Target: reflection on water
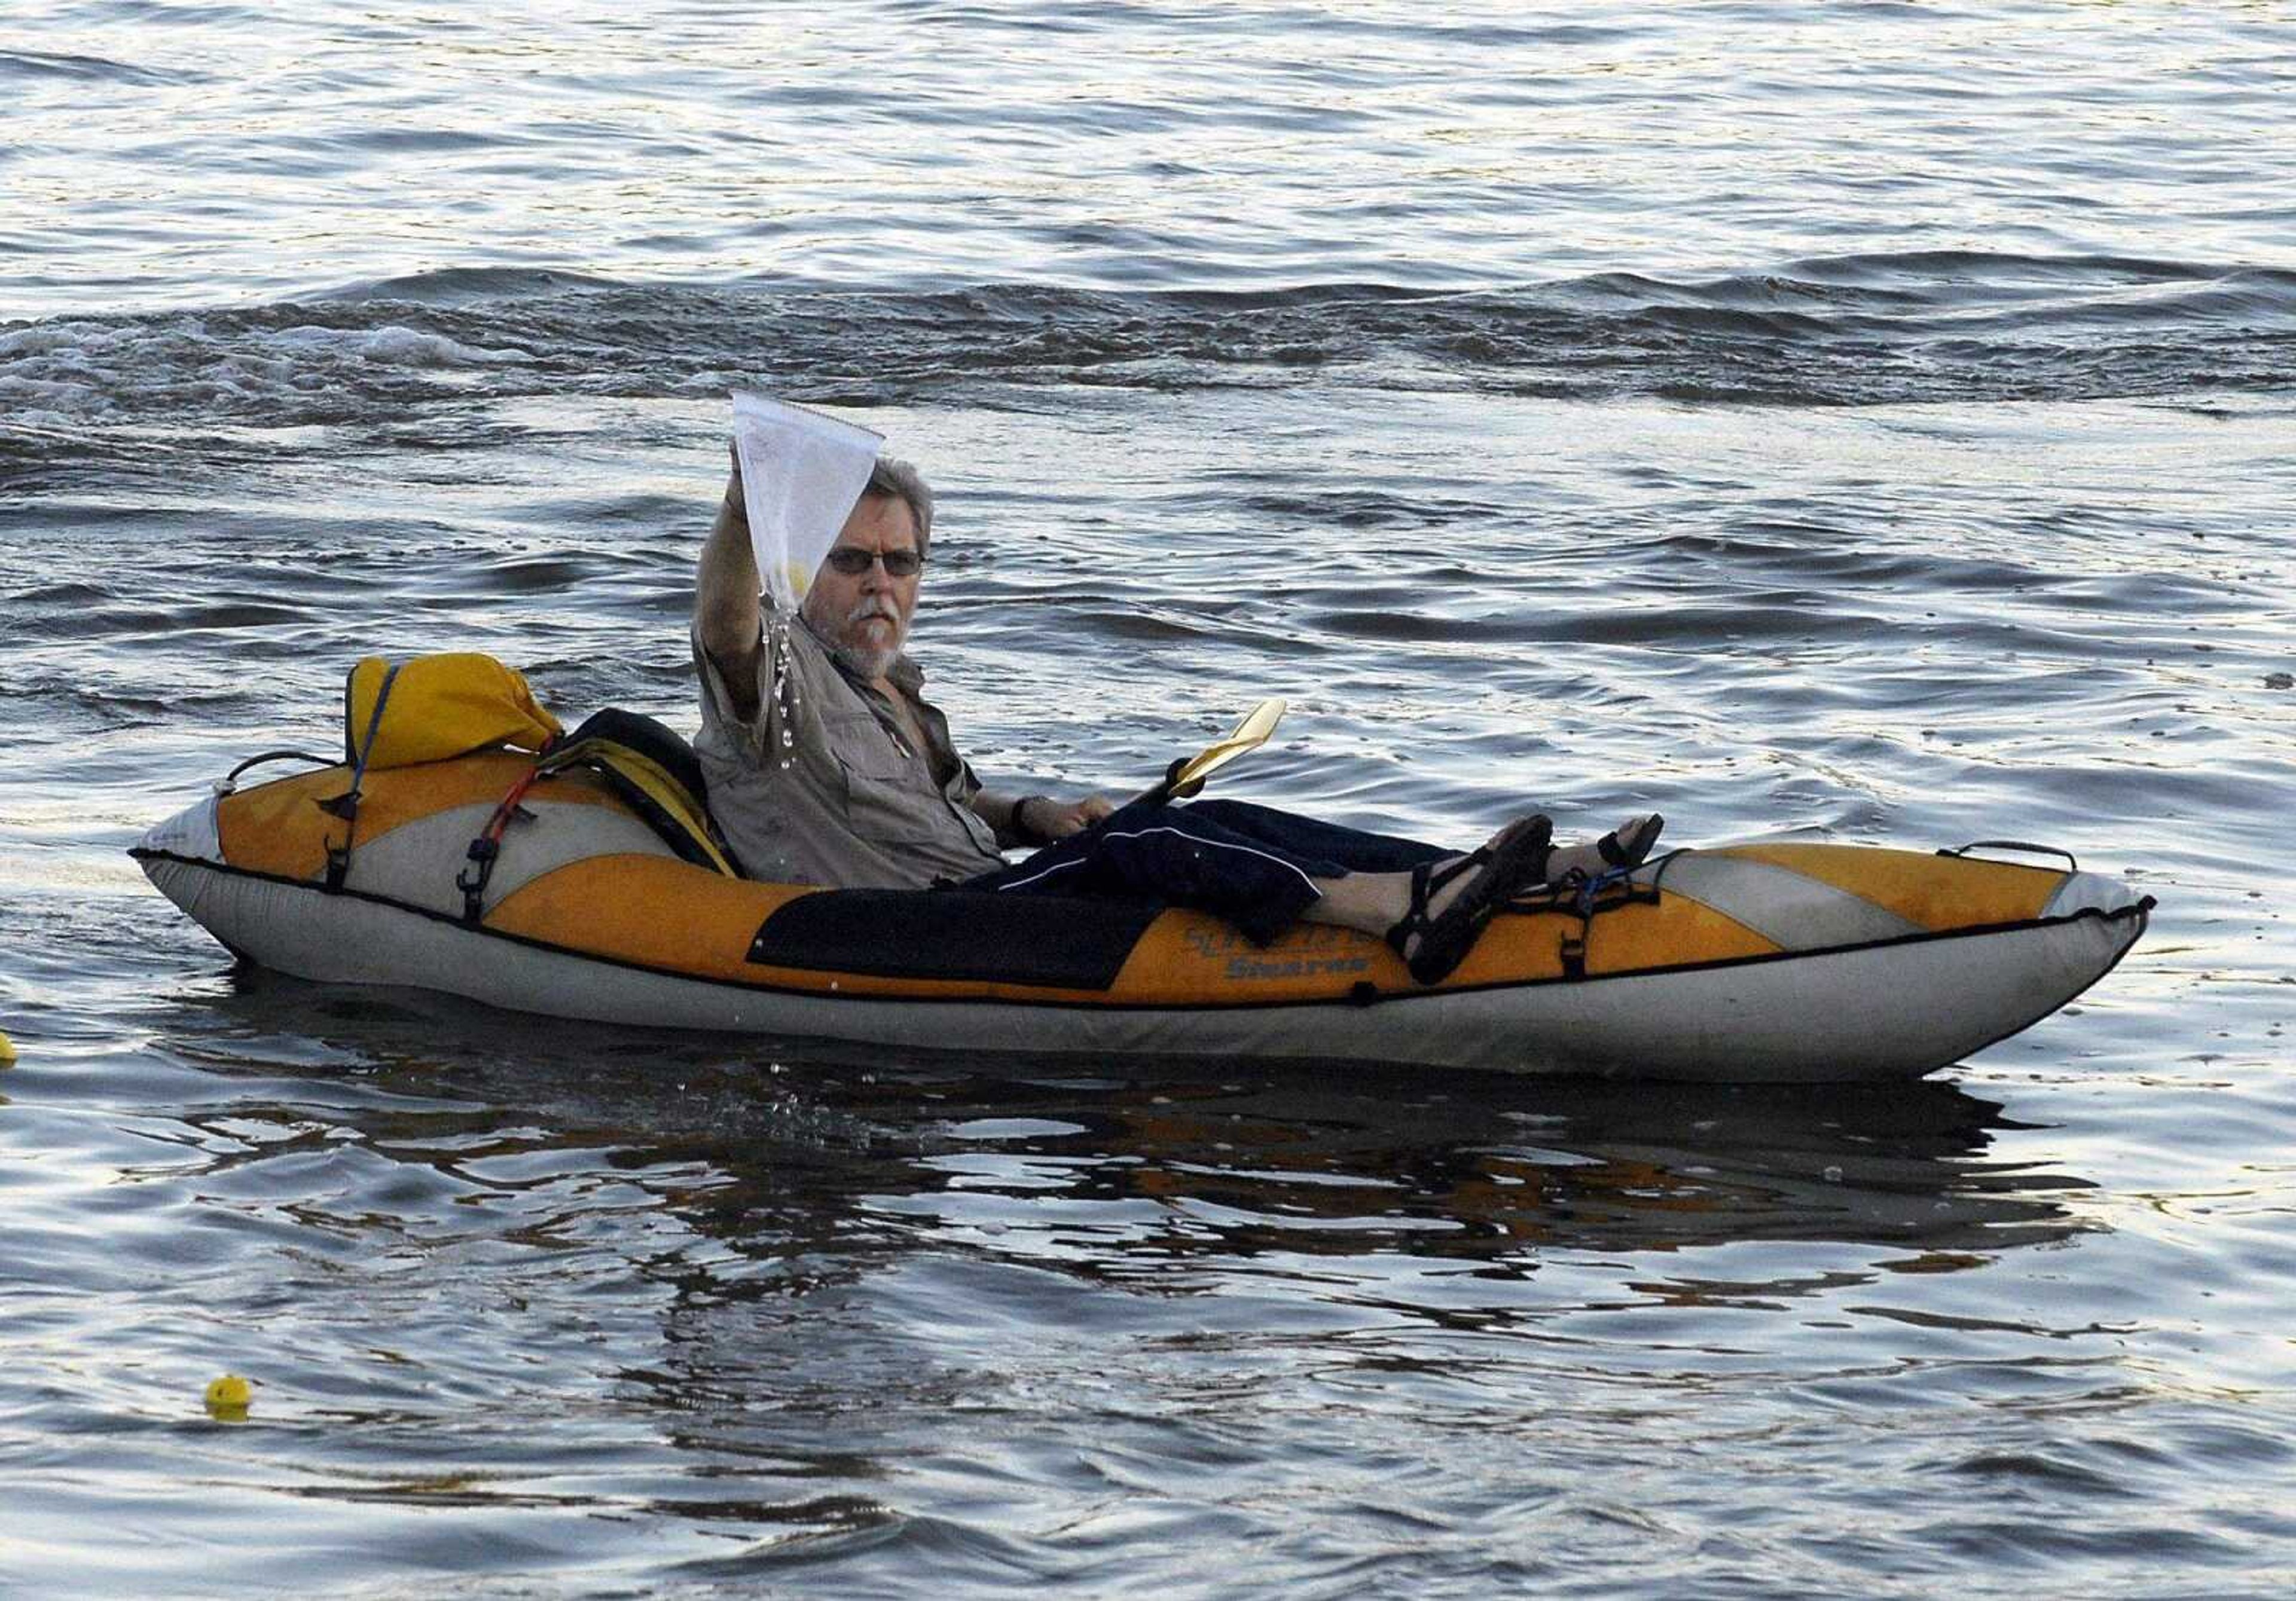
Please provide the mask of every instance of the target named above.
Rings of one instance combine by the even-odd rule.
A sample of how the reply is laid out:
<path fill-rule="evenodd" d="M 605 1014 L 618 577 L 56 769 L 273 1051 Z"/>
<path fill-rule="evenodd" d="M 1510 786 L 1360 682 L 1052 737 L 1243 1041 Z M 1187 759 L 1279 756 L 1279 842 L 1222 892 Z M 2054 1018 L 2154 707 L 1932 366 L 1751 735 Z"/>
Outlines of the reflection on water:
<path fill-rule="evenodd" d="M 1216 1535 L 1309 1570 L 1392 1516 L 1486 1562 L 1475 1529 L 1540 1530 L 1608 1561 L 1636 1543 L 1612 1518 L 1700 1472 L 1716 1434 L 1792 1428 L 1795 1403 L 1845 1418 L 1813 1455 L 1904 1453 L 1901 1419 L 1960 1391 L 2006 1399 L 2037 1381 L 2079 1393 L 2120 1382 L 2096 1335 L 1972 1310 L 1991 1292 L 1940 1293 L 2096 1227 L 2076 1211 L 2082 1178 L 1998 1161 L 2003 1108 L 1942 1082 L 1851 1091 L 1627 1087 L 1417 1072 L 907 1058 L 857 1063 L 824 1048 L 554 1023 L 405 992 L 332 989 L 243 970 L 221 986 L 151 1006 L 152 1046 L 110 1071 L 169 1106 L 122 1116 L 101 1157 L 117 1175 L 102 1204 L 114 1277 L 66 1263 L 57 1340 L 76 1345 L 90 1296 L 119 1292 L 110 1339 L 172 1359 L 170 1387 L 229 1364 L 258 1381 L 249 1435 L 196 1435 L 189 1445 L 217 1506 L 294 1529 L 276 1548 L 348 1552 L 388 1530 L 390 1570 L 624 1572 L 641 1584 L 758 1582 L 831 1565 L 840 1582 L 901 1596 L 1182 1563 Z M 93 1399 L 52 1391 L 29 1414 L 85 1475 L 133 1482 L 149 1422 L 123 1422 L 117 1383 Z M 73 1492 L 52 1485 L 26 1503 L 32 1527 L 70 1516 Z M 128 1408 L 164 1419 L 170 1396 L 130 1383 Z"/>
<path fill-rule="evenodd" d="M 239 1032 L 301 1040 L 323 1075 L 348 1074 L 406 1095 L 451 1099 L 451 1110 L 343 1109 L 343 1121 L 321 1130 L 286 1107 L 275 1113 L 301 1139 L 362 1142 L 383 1156 L 470 1179 L 511 1151 L 584 1153 L 608 1168 L 695 1167 L 707 1179 L 657 1198 L 709 1236 L 746 1249 L 754 1228 L 827 1241 L 857 1226 L 1132 1284 L 1197 1285 L 1226 1265 L 1267 1256 L 1339 1257 L 1401 1249 L 1498 1273 L 1534 1271 L 1544 1251 L 1669 1252 L 1745 1241 L 1810 1240 L 1898 1246 L 1919 1255 L 1897 1271 L 1948 1271 L 2087 1227 L 2066 1209 L 2086 1179 L 1986 1160 L 2004 1110 L 1948 1082 L 1803 1088 L 1628 1085 L 1343 1066 L 1168 1063 L 880 1054 L 857 1064 L 851 1047 L 662 1034 L 512 1017 L 407 992 L 330 989 L 249 970 L 205 1009 L 206 1065 L 229 1073 Z M 272 1114 L 242 1104 L 231 1115 L 243 1129 Z M 451 1019 L 452 1052 L 437 1048 Z"/>

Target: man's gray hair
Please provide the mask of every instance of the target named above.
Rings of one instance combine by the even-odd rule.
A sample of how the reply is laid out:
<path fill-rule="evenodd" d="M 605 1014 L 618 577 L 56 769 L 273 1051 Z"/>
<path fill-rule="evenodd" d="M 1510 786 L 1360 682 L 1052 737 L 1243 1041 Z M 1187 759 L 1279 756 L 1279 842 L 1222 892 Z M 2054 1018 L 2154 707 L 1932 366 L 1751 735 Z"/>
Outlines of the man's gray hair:
<path fill-rule="evenodd" d="M 916 530 L 916 549 L 921 558 L 926 554 L 930 540 L 934 503 L 933 493 L 913 464 L 899 458 L 880 456 L 875 461 L 863 496 L 895 497 L 906 504 L 912 514 Z"/>

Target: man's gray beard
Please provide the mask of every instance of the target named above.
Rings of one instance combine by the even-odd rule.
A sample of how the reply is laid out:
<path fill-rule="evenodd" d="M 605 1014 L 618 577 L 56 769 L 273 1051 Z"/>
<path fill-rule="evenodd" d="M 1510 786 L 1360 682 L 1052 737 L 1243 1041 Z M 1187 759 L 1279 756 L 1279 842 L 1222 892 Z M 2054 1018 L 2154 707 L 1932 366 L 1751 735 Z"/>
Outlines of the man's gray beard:
<path fill-rule="evenodd" d="M 876 649 L 849 643 L 840 637 L 828 641 L 832 656 L 849 671 L 867 681 L 884 677 L 899 659 L 906 641 L 906 630 L 897 614 L 887 609 L 879 609 L 868 602 L 849 611 L 841 626 L 851 628 L 865 615 L 882 616 L 890 622 L 895 628 L 895 637 L 890 646 Z"/>
<path fill-rule="evenodd" d="M 900 657 L 902 652 L 898 643 L 889 648 L 874 651 L 838 642 L 831 646 L 832 657 L 850 672 L 865 680 L 875 680 L 889 672 Z"/>

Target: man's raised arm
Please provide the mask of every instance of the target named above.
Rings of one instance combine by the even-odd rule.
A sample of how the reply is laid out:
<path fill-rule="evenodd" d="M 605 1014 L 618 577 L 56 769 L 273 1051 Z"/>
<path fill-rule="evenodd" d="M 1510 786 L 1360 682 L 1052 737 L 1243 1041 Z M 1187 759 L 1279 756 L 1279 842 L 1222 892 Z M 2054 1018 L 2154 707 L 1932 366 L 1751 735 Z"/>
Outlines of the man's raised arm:
<path fill-rule="evenodd" d="M 758 710 L 758 691 L 761 650 L 760 585 L 743 502 L 738 464 L 729 475 L 728 487 L 698 562 L 694 619 L 697 636 L 714 664 L 743 722 L 754 722 Z"/>

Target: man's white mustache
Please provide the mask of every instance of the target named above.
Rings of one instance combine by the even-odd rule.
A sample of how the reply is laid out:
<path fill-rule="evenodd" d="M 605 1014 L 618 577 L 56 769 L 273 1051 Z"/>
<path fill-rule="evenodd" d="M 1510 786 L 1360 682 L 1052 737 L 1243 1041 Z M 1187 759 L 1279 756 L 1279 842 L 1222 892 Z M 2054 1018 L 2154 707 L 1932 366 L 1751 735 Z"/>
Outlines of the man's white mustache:
<path fill-rule="evenodd" d="M 876 598 L 864 600 L 849 610 L 843 620 L 849 627 L 873 617 L 882 618 L 898 626 L 899 620 L 898 614 L 889 602 Z"/>

